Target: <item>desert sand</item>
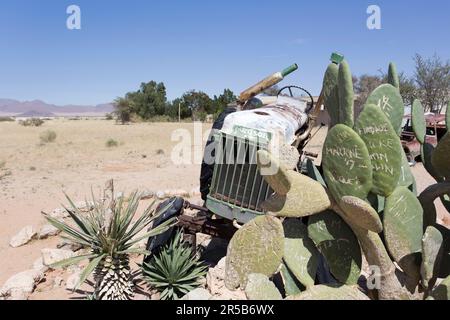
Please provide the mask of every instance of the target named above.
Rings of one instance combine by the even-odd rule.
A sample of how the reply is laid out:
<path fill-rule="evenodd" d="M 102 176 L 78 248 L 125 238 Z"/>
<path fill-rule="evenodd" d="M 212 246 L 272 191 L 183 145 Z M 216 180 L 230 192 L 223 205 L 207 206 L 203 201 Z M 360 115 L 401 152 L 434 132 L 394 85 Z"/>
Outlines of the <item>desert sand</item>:
<path fill-rule="evenodd" d="M 12 275 L 30 268 L 35 260 L 41 256 L 41 248 L 55 248 L 60 239 L 54 237 L 47 240 L 34 241 L 20 248 L 10 248 L 9 243 L 10 239 L 25 226 L 31 225 L 37 228 L 46 223 L 40 211 L 49 212 L 67 202 L 64 197 L 64 191 L 75 201 L 82 201 L 90 198 L 91 188 L 98 194 L 107 180 L 114 179 L 116 190 L 127 194 L 137 189 L 141 191 L 153 191 L 169 189 L 181 189 L 189 191 L 198 187 L 200 164 L 196 163 L 177 165 L 172 163 L 170 154 L 179 141 L 172 141 L 171 137 L 174 130 L 181 128 L 193 133 L 195 126 L 191 123 L 144 123 L 121 126 L 107 120 L 83 120 L 77 121 L 60 119 L 48 121 L 41 127 L 35 128 L 21 126 L 13 122 L 0 123 L 0 164 L 4 161 L 4 166 L 0 170 L 0 175 L 7 173 L 0 181 L 0 286 Z M 63 299 L 71 296 L 64 288 L 33 292 L 32 299 Z M 418 184 L 419 192 L 434 182 L 427 173 L 420 163 L 413 168 Z M 58 135 L 54 143 L 41 144 L 39 135 L 46 130 L 53 130 Z M 322 130 L 311 143 L 310 150 L 320 151 L 326 130 Z M 203 146 L 201 139 L 192 139 L 192 149 Z M 113 138 L 119 144 L 115 147 L 106 147 L 106 141 Z M 440 204 L 440 219 L 450 222 Z M 207 131 L 211 124 L 204 124 L 202 130 Z M 201 202 L 198 197 L 192 201 Z"/>

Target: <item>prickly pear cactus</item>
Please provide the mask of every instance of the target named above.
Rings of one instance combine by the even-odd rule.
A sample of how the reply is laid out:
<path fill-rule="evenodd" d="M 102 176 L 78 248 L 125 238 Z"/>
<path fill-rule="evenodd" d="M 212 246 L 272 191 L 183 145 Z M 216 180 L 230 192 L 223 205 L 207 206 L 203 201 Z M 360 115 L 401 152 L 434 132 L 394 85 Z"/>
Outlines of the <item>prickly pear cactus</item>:
<path fill-rule="evenodd" d="M 413 103 L 412 108 L 412 124 L 414 133 L 416 138 L 421 144 L 425 144 L 426 130 L 426 120 L 424 114 L 424 109 L 420 101 L 416 99 Z"/>
<path fill-rule="evenodd" d="M 420 269 L 422 245 L 423 223 L 423 210 L 418 199 L 414 195 L 411 191 L 404 187 L 398 187 L 391 196 L 386 199 L 386 203 L 383 222 L 385 239 L 389 251 L 392 256 L 404 271 L 409 276 L 418 281 L 420 277 Z"/>
<path fill-rule="evenodd" d="M 332 274 L 342 283 L 351 285 L 356 284 L 361 272 L 361 266 L 362 260 L 361 251 L 356 237 L 348 225 L 335 213 L 331 211 L 326 212 L 311 216 L 308 223 L 308 234 L 315 244 L 318 249 L 325 258 Z"/>
<path fill-rule="evenodd" d="M 321 174 L 317 168 L 314 164 L 314 163 L 311 159 L 307 159 L 306 162 L 307 175 L 314 180 L 318 182 L 324 187 L 326 188 L 327 186 Z"/>
<path fill-rule="evenodd" d="M 343 211 L 347 217 L 360 227 L 364 229 L 372 231 L 377 233 L 381 233 L 383 229 L 382 223 L 377 211 L 367 202 L 358 198 L 350 196 L 346 196 L 341 199 L 339 206 Z"/>
<path fill-rule="evenodd" d="M 436 280 L 437 272 L 437 268 L 439 264 L 442 257 L 443 251 L 443 237 L 440 231 L 434 227 L 432 226 L 427 228 L 422 240 L 422 261 L 421 270 L 422 282 L 425 288 L 433 287 Z"/>
<path fill-rule="evenodd" d="M 402 159 L 402 163 L 400 175 L 398 183 L 398 186 L 403 186 L 409 188 L 413 185 L 415 184 L 415 179 L 410 168 L 410 166 L 407 158 L 405 152 L 401 152 Z"/>
<path fill-rule="evenodd" d="M 331 63 L 328 67 L 325 73 L 323 84 L 324 105 L 329 113 L 331 121 L 330 127 L 334 126 L 335 124 L 339 123 L 339 101 L 338 80 L 339 68 L 337 64 Z"/>
<path fill-rule="evenodd" d="M 225 284 L 228 289 L 233 290 L 239 287 L 245 288 L 250 273 L 259 273 L 267 276 L 271 276 L 277 271 L 280 266 L 284 252 L 284 232 L 282 224 L 279 219 L 267 215 L 256 218 L 245 225 L 239 230 L 235 234 L 230 242 L 227 253 L 226 261 L 225 280 Z"/>
<path fill-rule="evenodd" d="M 302 292 L 302 289 L 304 289 L 303 285 L 299 282 L 293 274 L 288 268 L 285 263 L 283 263 L 280 272 L 284 286 L 286 296 L 291 296 L 296 295 Z"/>
<path fill-rule="evenodd" d="M 421 145 L 421 159 L 423 164 L 425 168 L 432 177 L 437 180 L 440 180 L 439 174 L 436 171 L 432 163 L 432 153 L 433 155 L 435 149 L 434 146 L 428 143 L 424 143 L 426 144 Z"/>
<path fill-rule="evenodd" d="M 269 280 L 268 276 L 261 274 L 250 274 L 248 277 L 248 281 L 245 290 L 246 295 L 249 300 L 280 300 L 283 298 L 273 282 Z"/>
<path fill-rule="evenodd" d="M 434 289 L 431 295 L 431 299 L 436 300 L 450 300 L 450 277 L 447 277 L 439 286 Z"/>
<path fill-rule="evenodd" d="M 367 104 L 357 119 L 355 126 L 355 130 L 365 143 L 368 149 L 373 171 L 373 187 L 371 191 L 376 194 L 384 196 L 389 196 L 394 190 L 398 184 L 400 176 L 402 164 L 402 156 L 403 150 L 399 139 L 396 133 L 393 129 L 390 122 L 380 108 L 372 104 Z"/>
<path fill-rule="evenodd" d="M 395 64 L 391 62 L 389 65 L 388 74 L 388 83 L 397 88 L 398 89 L 400 89 L 400 83 L 398 75 L 396 66 Z"/>
<path fill-rule="evenodd" d="M 342 285 L 344 286 L 330 285 L 317 285 L 310 288 L 306 291 L 298 295 L 288 298 L 288 300 L 370 300 L 367 296 L 357 289 L 353 287 Z"/>
<path fill-rule="evenodd" d="M 279 217 L 303 217 L 324 211 L 329 208 L 331 204 L 328 196 L 324 188 L 321 184 L 306 176 L 298 173 L 292 170 L 287 170 L 267 151 L 262 150 L 257 152 L 258 160 L 258 165 L 264 178 L 276 193 L 262 204 L 263 209 Z M 273 175 L 265 175 L 266 170 Z"/>
<path fill-rule="evenodd" d="M 383 84 L 373 91 L 367 100 L 366 105 L 373 104 L 379 107 L 384 112 L 386 116 L 389 120 L 397 135 L 400 135 L 402 127 L 402 123 L 404 115 L 404 106 L 403 101 L 398 89 L 390 84 Z"/>
<path fill-rule="evenodd" d="M 347 125 L 349 127 L 353 127 L 354 119 L 354 98 L 353 83 L 352 74 L 350 70 L 349 64 L 344 60 L 339 66 L 338 81 L 339 108 L 339 123 Z"/>
<path fill-rule="evenodd" d="M 306 226 L 298 219 L 286 219 L 283 224 L 285 235 L 285 247 L 283 259 L 286 265 L 295 277 L 307 288 L 314 285 L 315 281 L 318 264 L 319 254 L 312 240 L 308 236 L 308 231 Z"/>
<path fill-rule="evenodd" d="M 433 166 L 438 174 L 446 179 L 446 181 L 450 179 L 450 132 L 447 132 L 438 144 L 435 150 L 432 155 L 431 161 Z"/>
<path fill-rule="evenodd" d="M 450 101 L 447 106 L 446 113 L 446 127 L 447 131 L 450 131 Z"/>
<path fill-rule="evenodd" d="M 338 124 L 329 131 L 323 149 L 323 169 L 325 180 L 331 193 L 335 199 L 340 199 L 345 196 L 354 196 L 362 199 L 366 198 L 369 192 L 372 188 L 372 166 L 366 145 L 359 135 L 350 128 L 342 124 Z"/>

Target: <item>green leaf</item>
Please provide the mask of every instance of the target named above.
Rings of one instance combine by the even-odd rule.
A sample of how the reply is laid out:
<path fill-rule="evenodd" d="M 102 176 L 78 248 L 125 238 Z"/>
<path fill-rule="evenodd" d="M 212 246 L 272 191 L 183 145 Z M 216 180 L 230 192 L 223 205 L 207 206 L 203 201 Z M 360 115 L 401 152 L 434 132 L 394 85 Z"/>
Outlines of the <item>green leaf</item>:
<path fill-rule="evenodd" d="M 103 254 L 99 256 L 91 261 L 88 265 L 83 271 L 80 276 L 79 282 L 77 284 L 75 290 L 77 290 L 81 284 L 85 282 L 88 277 L 95 269 L 102 260 L 103 259 L 108 255 L 105 254 Z"/>

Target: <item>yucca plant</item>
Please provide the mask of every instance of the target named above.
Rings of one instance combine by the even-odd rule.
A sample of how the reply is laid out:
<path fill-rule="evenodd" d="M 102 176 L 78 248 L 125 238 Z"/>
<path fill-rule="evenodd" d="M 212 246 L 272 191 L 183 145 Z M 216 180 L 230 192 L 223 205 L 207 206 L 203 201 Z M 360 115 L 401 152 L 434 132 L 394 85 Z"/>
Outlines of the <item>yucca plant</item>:
<path fill-rule="evenodd" d="M 161 300 L 177 300 L 196 288 L 200 285 L 200 279 L 205 276 L 207 272 L 207 268 L 196 256 L 194 251 L 182 241 L 182 232 L 178 231 L 170 243 L 164 247 L 160 252 L 151 258 L 149 262 L 143 264 L 143 270 L 144 280 L 149 284 L 150 288 L 154 289 L 161 294 Z"/>
<path fill-rule="evenodd" d="M 90 249 L 90 253 L 65 260 L 52 265 L 54 269 L 76 264 L 86 259 L 90 262 L 81 274 L 77 288 L 86 281 L 90 274 L 94 272 L 94 293 L 93 298 L 97 300 L 130 300 L 133 295 L 133 277 L 130 270 L 129 259 L 129 254 L 150 254 L 145 250 L 132 247 L 144 239 L 158 235 L 174 225 L 175 220 L 170 220 L 142 235 L 137 235 L 150 225 L 154 219 L 164 212 L 168 207 L 160 208 L 156 213 L 153 208 L 154 202 L 148 207 L 140 217 L 134 220 L 141 196 L 138 192 L 134 192 L 126 202 L 123 197 L 115 202 L 113 188 L 111 184 L 112 195 L 108 203 L 104 201 L 93 201 L 93 210 L 88 213 L 82 213 L 67 195 L 66 196 L 72 209 L 66 209 L 74 223 L 75 227 L 46 215 L 46 219 L 54 226 L 62 231 L 66 239 Z"/>

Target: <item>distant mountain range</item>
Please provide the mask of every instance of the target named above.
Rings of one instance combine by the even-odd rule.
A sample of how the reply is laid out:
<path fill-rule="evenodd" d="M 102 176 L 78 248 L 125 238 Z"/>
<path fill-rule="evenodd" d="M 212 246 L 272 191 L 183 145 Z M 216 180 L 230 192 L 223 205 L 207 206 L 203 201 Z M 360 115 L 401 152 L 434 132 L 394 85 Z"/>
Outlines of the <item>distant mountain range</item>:
<path fill-rule="evenodd" d="M 40 100 L 27 101 L 23 102 L 10 99 L 0 99 L 0 114 L 11 116 L 34 117 L 66 116 L 90 116 L 103 115 L 112 112 L 114 108 L 112 103 L 109 103 L 92 106 L 69 105 L 61 106 L 53 105 Z"/>

